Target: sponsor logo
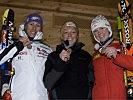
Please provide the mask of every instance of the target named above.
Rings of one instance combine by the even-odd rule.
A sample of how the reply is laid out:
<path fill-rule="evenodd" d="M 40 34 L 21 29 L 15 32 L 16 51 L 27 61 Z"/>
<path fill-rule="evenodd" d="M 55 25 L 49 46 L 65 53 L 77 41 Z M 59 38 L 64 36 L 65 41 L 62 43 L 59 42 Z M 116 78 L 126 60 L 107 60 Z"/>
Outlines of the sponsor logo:
<path fill-rule="evenodd" d="M 19 52 L 19 55 L 27 55 L 27 52 L 26 51 L 23 51 Z"/>
<path fill-rule="evenodd" d="M 38 53 L 38 57 L 43 57 L 44 58 L 48 56 L 47 50 L 46 52 L 45 50 L 41 48 L 37 48 Z"/>
<path fill-rule="evenodd" d="M 9 46 L 12 42 L 12 36 L 13 32 L 11 28 L 12 28 L 13 24 L 13 22 L 9 21 L 9 25 L 8 36 L 8 42 L 7 46 Z"/>
<path fill-rule="evenodd" d="M 32 17 L 31 20 L 39 20 L 41 18 L 37 17 Z"/>
<path fill-rule="evenodd" d="M 124 29 L 126 41 L 127 44 L 130 44 L 130 34 L 129 30 L 128 19 L 124 19 L 123 23 L 124 21 Z"/>
<path fill-rule="evenodd" d="M 126 10 L 126 4 L 124 0 L 122 0 L 120 1 L 121 5 L 122 12 L 125 12 Z"/>

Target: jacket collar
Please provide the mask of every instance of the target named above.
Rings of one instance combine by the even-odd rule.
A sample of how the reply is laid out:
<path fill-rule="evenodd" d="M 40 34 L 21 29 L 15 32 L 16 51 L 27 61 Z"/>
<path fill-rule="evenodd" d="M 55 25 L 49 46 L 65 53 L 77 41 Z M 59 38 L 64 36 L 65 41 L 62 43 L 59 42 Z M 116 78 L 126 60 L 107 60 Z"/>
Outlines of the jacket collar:
<path fill-rule="evenodd" d="M 71 47 L 73 51 L 74 50 L 79 50 L 86 45 L 81 42 L 77 42 L 74 46 Z"/>
<path fill-rule="evenodd" d="M 69 47 L 73 50 L 71 51 L 75 51 L 79 50 L 84 46 L 86 46 L 82 43 L 80 42 L 76 42 L 78 43 L 74 43 L 76 44 L 74 45 L 71 47 Z M 59 45 L 57 45 L 56 50 L 56 51 L 60 53 L 63 49 L 66 49 L 63 43 Z"/>
<path fill-rule="evenodd" d="M 24 36 L 28 37 L 24 29 L 24 24 L 21 24 L 19 28 L 19 36 Z M 35 37 L 33 37 L 35 38 L 31 40 L 41 40 L 43 35 L 42 32 L 37 32 Z"/>

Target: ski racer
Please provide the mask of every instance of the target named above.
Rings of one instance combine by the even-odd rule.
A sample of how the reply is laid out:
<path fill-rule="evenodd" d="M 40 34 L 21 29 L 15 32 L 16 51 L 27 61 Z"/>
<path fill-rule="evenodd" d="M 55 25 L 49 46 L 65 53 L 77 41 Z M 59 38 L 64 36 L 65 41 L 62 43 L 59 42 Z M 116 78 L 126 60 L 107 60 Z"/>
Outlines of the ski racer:
<path fill-rule="evenodd" d="M 94 38 L 98 43 L 99 44 L 95 45 L 95 51 L 93 55 L 93 59 L 94 69 L 95 80 L 94 87 L 92 93 L 92 98 L 95 100 L 99 99 L 106 100 L 126 100 L 126 88 L 124 82 L 124 70 L 121 65 L 120 67 L 119 65 L 114 63 L 114 59 L 117 57 L 117 53 L 118 55 L 122 55 L 121 51 L 120 46 L 119 40 L 116 40 L 113 38 L 112 31 L 109 21 L 103 16 L 101 15 L 97 15 L 92 21 L 91 26 L 91 30 L 93 34 Z M 130 67 L 130 70 L 133 70 L 133 68 Z M 125 64 L 127 64 L 126 62 Z"/>
<path fill-rule="evenodd" d="M 14 74 L 15 73 L 9 85 L 11 85 L 9 87 L 12 100 L 48 100 L 47 90 L 45 88 L 42 79 L 43 81 L 43 76 L 45 68 L 45 62 L 47 58 L 48 54 L 52 52 L 51 48 L 50 48 L 39 41 L 42 39 L 42 31 L 43 23 L 42 18 L 40 15 L 36 14 L 33 13 L 28 15 L 24 22 L 24 24 L 20 25 L 19 32 L 19 40 L 15 42 L 7 48 L 3 50 L 0 51 L 0 64 L 2 64 L 9 59 L 13 60 L 12 61 L 12 66 L 14 70 Z M 3 95 L 4 93 L 6 91 L 3 91 Z"/>

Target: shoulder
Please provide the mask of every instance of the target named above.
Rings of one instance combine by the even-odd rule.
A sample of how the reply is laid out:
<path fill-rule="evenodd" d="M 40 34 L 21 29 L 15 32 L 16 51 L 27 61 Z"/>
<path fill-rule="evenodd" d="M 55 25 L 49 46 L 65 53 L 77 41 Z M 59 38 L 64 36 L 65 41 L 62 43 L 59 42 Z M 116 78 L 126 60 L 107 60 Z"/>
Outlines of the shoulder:
<path fill-rule="evenodd" d="M 42 44 L 39 46 L 47 50 L 52 51 L 52 50 L 48 45 Z"/>
<path fill-rule="evenodd" d="M 82 52 L 88 56 L 91 56 L 90 53 L 84 50 L 81 50 L 81 52 Z"/>
<path fill-rule="evenodd" d="M 40 42 L 35 42 L 33 43 L 39 46 L 36 46 L 50 53 L 52 52 L 52 49 L 47 45 Z"/>
<path fill-rule="evenodd" d="M 115 39 L 110 45 L 111 46 L 113 46 L 117 48 L 121 48 L 120 42 L 119 39 Z"/>
<path fill-rule="evenodd" d="M 48 56 L 50 57 L 57 58 L 59 57 L 59 54 L 55 51 L 51 52 Z"/>
<path fill-rule="evenodd" d="M 55 51 L 52 52 L 48 55 L 47 62 L 50 61 L 52 62 L 50 63 L 54 63 L 52 64 L 56 63 L 57 59 L 59 59 L 59 56 L 57 52 Z"/>
<path fill-rule="evenodd" d="M 102 56 L 99 51 L 100 50 L 94 50 L 93 57 L 92 55 L 93 59 L 94 60 L 95 60 L 101 57 Z"/>
<path fill-rule="evenodd" d="M 114 39 L 112 43 L 115 44 L 120 44 L 120 40 L 119 39 L 115 39 L 115 41 Z"/>
<path fill-rule="evenodd" d="M 93 58 L 92 57 L 89 52 L 86 51 L 81 49 L 80 54 L 85 57 L 89 59 Z"/>

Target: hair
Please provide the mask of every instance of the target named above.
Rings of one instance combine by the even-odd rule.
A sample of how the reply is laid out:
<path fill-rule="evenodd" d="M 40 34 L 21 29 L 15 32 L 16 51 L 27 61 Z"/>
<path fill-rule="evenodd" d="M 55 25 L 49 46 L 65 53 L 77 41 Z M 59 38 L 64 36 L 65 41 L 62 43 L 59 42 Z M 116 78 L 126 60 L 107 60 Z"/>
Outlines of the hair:
<path fill-rule="evenodd" d="M 62 26 L 60 29 L 60 34 L 61 34 L 60 38 L 61 42 L 64 41 L 62 35 L 63 31 L 65 26 L 74 27 L 78 34 L 79 34 L 79 28 L 76 22 L 74 21 L 66 21 Z M 77 40 L 78 40 L 78 39 L 77 38 Z"/>

